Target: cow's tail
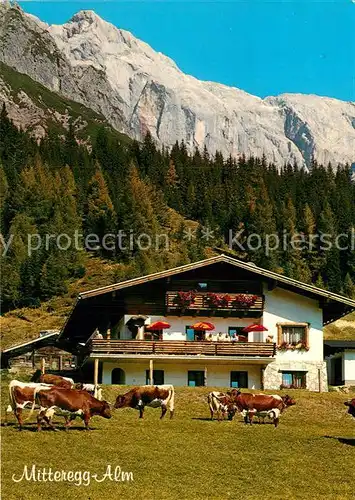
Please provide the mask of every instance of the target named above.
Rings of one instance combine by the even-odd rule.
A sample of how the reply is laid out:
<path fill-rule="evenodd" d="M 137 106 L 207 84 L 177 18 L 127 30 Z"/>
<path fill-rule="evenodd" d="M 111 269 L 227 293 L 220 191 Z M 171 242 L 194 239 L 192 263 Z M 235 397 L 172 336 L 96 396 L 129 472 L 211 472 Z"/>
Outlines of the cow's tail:
<path fill-rule="evenodd" d="M 37 393 L 44 388 L 42 387 L 39 384 L 39 386 L 34 388 L 33 401 L 30 411 L 30 412 L 24 421 L 27 421 L 32 417 L 36 403 Z"/>
<path fill-rule="evenodd" d="M 15 410 L 16 406 L 16 404 L 14 396 L 14 387 L 16 386 L 17 382 L 16 380 L 12 380 L 9 385 L 9 400 L 12 410 Z"/>
<path fill-rule="evenodd" d="M 174 413 L 175 395 L 175 391 L 173 385 L 170 390 L 171 390 L 171 392 L 169 400 L 169 404 L 170 418 L 173 418 Z"/>
<path fill-rule="evenodd" d="M 6 409 L 5 414 L 5 425 L 7 425 L 8 421 L 8 414 L 12 412 L 10 411 L 15 411 L 16 408 L 16 404 L 13 392 L 14 392 L 14 388 L 17 382 L 18 381 L 12 380 L 9 384 L 9 404 Z"/>

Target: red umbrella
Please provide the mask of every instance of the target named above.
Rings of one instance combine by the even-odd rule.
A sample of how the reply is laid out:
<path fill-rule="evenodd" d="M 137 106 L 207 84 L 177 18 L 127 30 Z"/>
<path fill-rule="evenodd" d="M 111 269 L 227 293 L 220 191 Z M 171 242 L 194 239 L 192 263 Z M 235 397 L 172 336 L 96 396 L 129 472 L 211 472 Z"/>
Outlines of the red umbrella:
<path fill-rule="evenodd" d="M 171 325 L 169 323 L 162 321 L 157 321 L 146 327 L 146 329 L 151 330 L 162 330 L 168 328 L 170 328 Z"/>
<path fill-rule="evenodd" d="M 215 328 L 215 327 L 212 323 L 206 322 L 198 322 L 196 323 L 189 328 L 199 331 L 205 331 L 214 330 Z"/>
<path fill-rule="evenodd" d="M 257 332 L 268 331 L 268 329 L 264 326 L 260 324 L 253 324 L 246 327 L 241 331 L 246 332 Z"/>

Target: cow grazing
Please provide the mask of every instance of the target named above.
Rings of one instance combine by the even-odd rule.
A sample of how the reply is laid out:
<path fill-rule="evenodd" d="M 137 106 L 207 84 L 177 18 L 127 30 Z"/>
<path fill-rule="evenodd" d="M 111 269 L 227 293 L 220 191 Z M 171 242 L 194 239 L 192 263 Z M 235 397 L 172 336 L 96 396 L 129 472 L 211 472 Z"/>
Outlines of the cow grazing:
<path fill-rule="evenodd" d="M 51 389 L 52 386 L 48 384 L 32 383 L 24 383 L 16 380 L 12 380 L 9 385 L 9 399 L 10 403 L 6 410 L 5 419 L 5 423 L 7 423 L 7 416 L 12 410 L 19 424 L 19 430 L 22 430 L 23 423 L 22 416 L 23 409 L 27 408 L 31 409 L 30 413 L 25 421 L 27 421 L 32 415 L 35 406 L 35 402 L 34 395 L 36 389 L 40 389 L 45 390 Z M 48 419 L 46 415 L 45 419 L 48 424 Z"/>
<path fill-rule="evenodd" d="M 347 401 L 344 403 L 348 408 L 348 413 L 354 417 L 355 419 L 355 398 L 354 398 L 351 400 Z"/>
<path fill-rule="evenodd" d="M 102 399 L 102 389 L 99 385 L 95 386 L 95 384 L 81 383 L 76 383 L 73 388 L 80 390 L 84 390 L 96 398 L 101 401 Z"/>
<path fill-rule="evenodd" d="M 58 375 L 48 374 L 42 374 L 41 370 L 37 370 L 32 377 L 31 381 L 36 382 L 50 384 L 55 386 L 64 388 L 68 389 L 72 388 L 75 384 L 73 379 L 67 377 L 63 377 Z"/>
<path fill-rule="evenodd" d="M 253 394 L 249 393 L 243 393 L 239 392 L 234 398 L 236 406 L 241 413 L 245 409 L 244 416 L 244 421 L 251 424 L 253 419 L 249 417 L 249 410 L 260 412 L 270 411 L 276 409 L 281 413 L 288 407 L 296 404 L 295 400 L 287 395 L 282 397 L 278 395 Z M 276 418 L 279 419 L 279 416 Z"/>
<path fill-rule="evenodd" d="M 86 430 L 89 430 L 89 424 L 90 418 L 96 415 L 101 416 L 108 419 L 112 417 L 109 404 L 105 401 L 100 401 L 84 390 L 66 389 L 57 387 L 53 387 L 49 390 L 44 391 L 40 389 L 35 389 L 35 399 L 38 403 L 40 407 L 40 411 L 37 420 L 38 431 L 41 431 L 41 424 L 43 419 L 49 418 L 56 414 L 64 416 L 66 420 L 65 428 L 68 429 L 76 416 L 80 416 L 84 421 Z M 56 430 L 50 420 L 49 424 L 52 429 Z"/>
<path fill-rule="evenodd" d="M 238 389 L 232 389 L 231 391 L 227 391 L 227 393 L 226 394 L 234 398 L 238 396 L 242 392 Z"/>
<path fill-rule="evenodd" d="M 212 421 L 216 412 L 218 420 L 219 421 L 227 415 L 228 416 L 228 420 L 232 420 L 237 410 L 237 407 L 234 402 L 234 398 L 230 394 L 216 391 L 212 391 L 214 392 L 209 393 L 207 398 L 210 410 L 211 416 Z"/>
<path fill-rule="evenodd" d="M 174 403 L 175 393 L 173 385 L 166 385 L 150 386 L 145 386 L 135 387 L 123 395 L 118 395 L 115 403 L 114 408 L 123 408 L 127 407 L 131 408 L 135 408 L 139 410 L 139 418 L 143 418 L 144 410 L 144 406 L 157 407 L 161 407 L 162 411 L 160 418 L 163 418 L 167 411 L 168 406 L 170 413 L 170 418 L 172 418 L 174 413 Z"/>

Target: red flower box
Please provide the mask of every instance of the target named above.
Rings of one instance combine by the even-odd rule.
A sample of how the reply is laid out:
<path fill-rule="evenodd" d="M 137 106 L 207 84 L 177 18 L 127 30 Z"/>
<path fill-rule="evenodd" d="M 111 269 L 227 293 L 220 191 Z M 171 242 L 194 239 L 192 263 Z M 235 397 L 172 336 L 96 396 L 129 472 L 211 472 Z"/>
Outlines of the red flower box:
<path fill-rule="evenodd" d="M 208 293 L 205 298 L 205 303 L 210 307 L 214 309 L 221 308 L 228 308 L 231 298 L 228 294 L 227 294 Z"/>
<path fill-rule="evenodd" d="M 181 291 L 179 292 L 178 292 L 173 301 L 175 305 L 184 308 L 188 307 L 195 302 L 196 294 L 194 291 L 183 292 L 185 291 Z"/>
<path fill-rule="evenodd" d="M 241 307 L 239 306 L 245 307 L 249 307 L 255 304 L 256 301 L 258 297 L 255 295 L 242 294 L 237 294 L 232 302 L 233 307 Z"/>

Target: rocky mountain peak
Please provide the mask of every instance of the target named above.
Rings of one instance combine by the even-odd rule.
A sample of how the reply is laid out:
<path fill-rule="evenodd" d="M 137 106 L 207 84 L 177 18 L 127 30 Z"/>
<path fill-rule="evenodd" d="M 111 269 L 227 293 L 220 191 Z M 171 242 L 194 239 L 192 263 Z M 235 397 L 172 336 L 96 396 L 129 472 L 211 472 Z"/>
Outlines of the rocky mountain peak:
<path fill-rule="evenodd" d="M 104 115 L 112 126 L 140 141 L 148 130 L 159 145 L 170 146 L 182 139 L 190 150 L 206 147 L 212 155 L 218 150 L 226 156 L 243 154 L 265 156 L 279 165 L 289 161 L 308 166 L 313 158 L 323 163 L 353 163 L 355 159 L 355 104 L 334 99 L 312 95 L 288 94 L 262 99 L 235 88 L 218 83 L 201 81 L 183 73 L 171 59 L 155 50 L 129 33 L 103 20 L 94 11 L 84 10 L 74 15 L 68 23 L 50 26 L 16 8 L 16 15 L 10 17 L 15 9 L 7 8 L 0 20 L 0 60 L 49 88 Z"/>

